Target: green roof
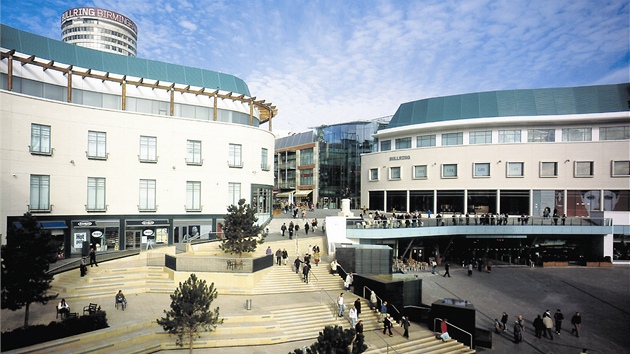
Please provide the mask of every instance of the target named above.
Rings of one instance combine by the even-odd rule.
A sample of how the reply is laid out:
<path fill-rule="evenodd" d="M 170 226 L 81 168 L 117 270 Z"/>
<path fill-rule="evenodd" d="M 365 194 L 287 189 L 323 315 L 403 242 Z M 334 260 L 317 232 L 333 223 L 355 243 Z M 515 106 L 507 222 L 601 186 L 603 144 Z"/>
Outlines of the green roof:
<path fill-rule="evenodd" d="M 251 96 L 248 87 L 244 81 L 234 76 L 213 71 L 162 62 L 104 52 L 66 43 L 16 29 L 2 24 L 0 28 L 0 46 L 4 48 L 40 58 L 83 68 L 142 78 L 225 91 Z"/>
<path fill-rule="evenodd" d="M 630 111 L 630 83 L 621 84 L 557 88 L 529 89 L 482 92 L 431 98 L 401 104 L 386 128 L 392 128 L 411 125 L 465 119 L 519 116 L 533 116 L 579 114 Z"/>

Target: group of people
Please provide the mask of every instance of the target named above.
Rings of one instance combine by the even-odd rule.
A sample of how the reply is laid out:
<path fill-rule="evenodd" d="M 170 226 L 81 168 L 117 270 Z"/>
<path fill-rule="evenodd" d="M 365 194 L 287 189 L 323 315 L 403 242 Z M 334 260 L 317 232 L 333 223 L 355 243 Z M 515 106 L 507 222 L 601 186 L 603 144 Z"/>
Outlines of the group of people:
<path fill-rule="evenodd" d="M 542 315 L 538 315 L 533 321 L 533 325 L 536 337 L 540 338 L 543 336 L 553 341 L 553 332 L 555 331 L 556 335 L 560 335 L 562 330 L 562 325 L 565 318 L 561 310 L 559 309 L 552 315 L 548 308 Z M 514 343 L 519 343 L 523 341 L 523 332 L 525 332 L 525 323 L 522 316 L 518 315 L 514 323 L 513 329 Z M 501 320 L 495 319 L 495 332 L 498 333 L 505 332 L 507 328 L 508 316 L 507 312 L 502 312 Z M 581 320 L 581 316 L 580 312 L 576 312 L 571 319 L 572 328 L 571 333 L 577 337 L 580 335 Z"/>
<path fill-rule="evenodd" d="M 306 283 L 308 283 L 309 275 L 311 268 L 311 257 L 316 266 L 318 266 L 320 259 L 320 249 L 318 245 L 315 245 L 311 248 L 310 244 L 308 249 L 313 251 L 313 255 L 307 252 L 304 256 L 304 260 L 301 260 L 299 254 L 296 257 L 293 263 L 293 269 L 297 275 L 301 271 L 302 275 L 302 280 Z M 284 257 L 284 251 L 281 256 Z M 276 254 L 277 257 L 277 251 Z"/>
<path fill-rule="evenodd" d="M 280 228 L 280 229 L 283 238 L 288 230 L 289 239 L 292 239 L 294 234 L 297 235 L 300 229 L 299 223 L 291 221 L 288 226 L 284 222 Z M 316 217 L 314 219 L 306 221 L 303 227 L 307 236 L 310 230 L 316 232 L 318 228 L 318 221 Z"/>

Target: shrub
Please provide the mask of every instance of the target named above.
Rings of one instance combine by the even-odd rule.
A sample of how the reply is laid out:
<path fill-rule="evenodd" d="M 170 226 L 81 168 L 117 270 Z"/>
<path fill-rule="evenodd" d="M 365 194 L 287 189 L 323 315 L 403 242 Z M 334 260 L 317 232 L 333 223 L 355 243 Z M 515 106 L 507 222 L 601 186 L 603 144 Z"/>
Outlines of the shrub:
<path fill-rule="evenodd" d="M 53 321 L 46 325 L 37 325 L 19 328 L 12 331 L 2 333 L 1 351 L 6 351 L 67 337 L 108 327 L 105 311 L 98 311 L 92 315 L 66 319 L 62 321 Z"/>

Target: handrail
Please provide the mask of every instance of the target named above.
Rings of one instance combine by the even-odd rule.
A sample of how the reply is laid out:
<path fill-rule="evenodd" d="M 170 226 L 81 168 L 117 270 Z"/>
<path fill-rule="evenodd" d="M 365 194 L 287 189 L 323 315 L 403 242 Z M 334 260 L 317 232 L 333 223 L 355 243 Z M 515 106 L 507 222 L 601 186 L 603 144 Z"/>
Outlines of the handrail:
<path fill-rule="evenodd" d="M 385 343 L 386 347 L 386 353 L 390 353 L 390 348 L 393 352 L 394 353 L 399 354 L 399 352 L 395 350 L 393 346 L 392 346 L 383 338 L 381 336 L 378 332 L 379 330 L 374 329 L 369 331 L 371 334 L 375 334 L 379 339 Z M 371 338 L 370 341 L 371 342 L 372 342 Z"/>
<path fill-rule="evenodd" d="M 472 334 L 450 323 L 447 323 L 448 326 L 455 328 L 462 332 L 466 334 L 470 337 L 470 341 L 469 348 L 472 349 L 473 349 L 473 338 Z M 436 320 L 440 320 L 442 323 L 444 320 L 440 318 L 435 317 L 433 321 L 433 332 L 437 332 L 436 329 Z"/>
<path fill-rule="evenodd" d="M 363 298 L 369 299 L 369 297 L 366 297 L 366 290 L 367 288 L 370 292 L 373 290 L 368 287 L 369 286 L 364 286 L 363 289 Z M 401 312 L 392 304 L 391 303 L 387 305 L 391 305 L 394 310 L 398 313 L 398 318 L 400 319 L 402 316 Z M 376 294 L 377 300 L 380 300 L 382 307 L 382 305 L 384 301 L 382 298 L 377 295 Z M 380 313 L 380 309 L 378 308 L 377 309 Z"/>
<path fill-rule="evenodd" d="M 327 293 L 327 291 L 322 288 L 319 288 L 320 294 L 320 303 L 323 303 L 322 297 L 322 293 L 324 293 L 330 300 L 333 305 L 331 307 L 333 315 L 334 319 L 335 318 L 338 316 L 338 312 L 340 311 L 337 310 L 338 306 L 337 302 Z"/>

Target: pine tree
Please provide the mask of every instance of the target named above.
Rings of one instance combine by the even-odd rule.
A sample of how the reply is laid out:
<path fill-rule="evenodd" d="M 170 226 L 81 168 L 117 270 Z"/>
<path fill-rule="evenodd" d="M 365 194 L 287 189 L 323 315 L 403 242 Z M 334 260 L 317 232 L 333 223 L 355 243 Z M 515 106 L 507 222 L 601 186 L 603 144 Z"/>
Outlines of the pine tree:
<path fill-rule="evenodd" d="M 220 246 L 225 253 L 238 254 L 240 259 L 243 253 L 247 253 L 254 252 L 258 244 L 262 244 L 266 235 L 262 232 L 263 227 L 255 224 L 257 220 L 254 209 L 250 208 L 249 204 L 245 204 L 245 199 L 239 199 L 238 206 L 232 205 L 227 208 L 228 213 L 224 217 L 225 221 L 224 228 L 224 234 L 225 238 Z"/>
<path fill-rule="evenodd" d="M 219 319 L 219 306 L 213 310 L 209 309 L 212 302 L 218 295 L 213 283 L 208 287 L 205 280 L 200 280 L 194 273 L 183 283 L 179 282 L 179 286 L 171 296 L 171 311 L 164 310 L 166 316 L 157 320 L 157 323 L 162 326 L 164 330 L 171 334 L 177 335 L 176 345 L 183 347 L 185 339 L 188 341 L 190 353 L 193 353 L 193 342 L 195 338 L 199 338 L 199 333 L 201 329 L 213 331 L 217 325 L 223 323 L 223 319 Z"/>
<path fill-rule="evenodd" d="M 28 327 L 30 303 L 40 303 L 45 304 L 49 301 L 55 299 L 59 294 L 48 295 L 47 291 L 51 288 L 52 274 L 47 274 L 50 264 L 56 257 L 56 246 L 50 233 L 42 230 L 38 225 L 37 220 L 29 212 L 19 219 L 20 227 L 9 225 L 7 236 L 7 244 L 2 246 L 1 251 L 2 263 L 1 292 L 1 309 L 7 308 L 14 311 L 25 307 L 24 327 Z"/>

